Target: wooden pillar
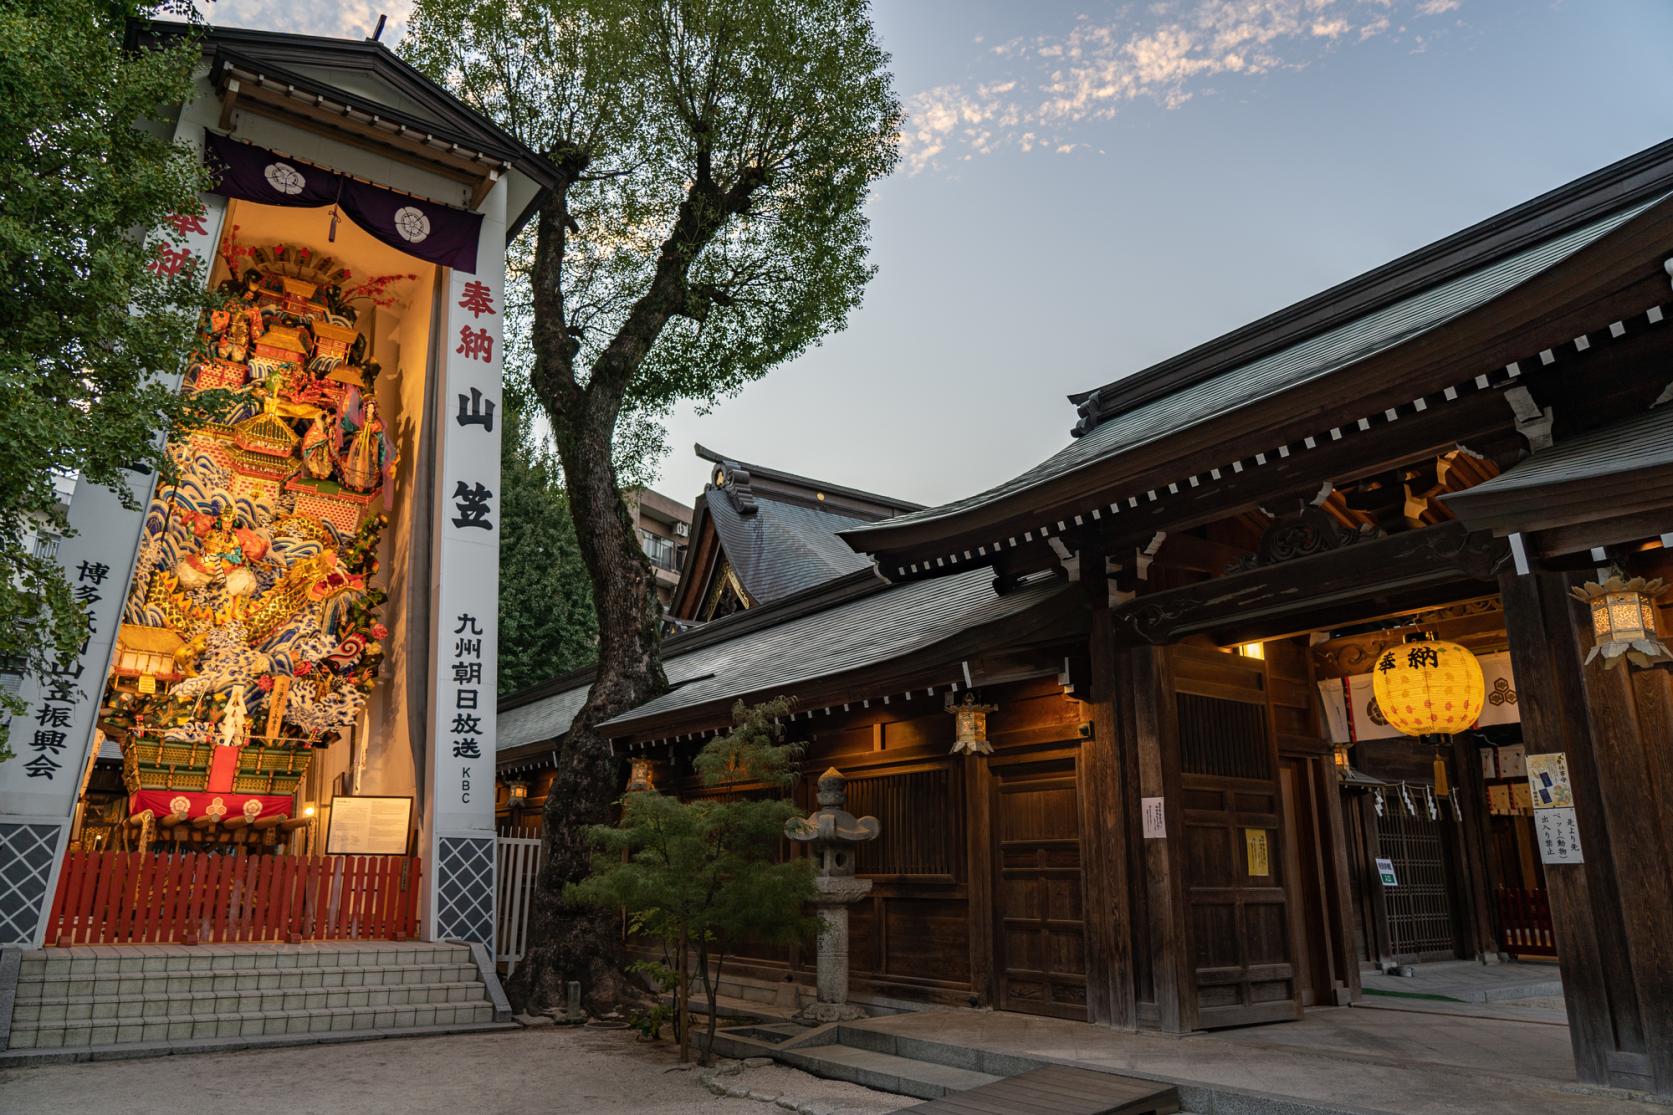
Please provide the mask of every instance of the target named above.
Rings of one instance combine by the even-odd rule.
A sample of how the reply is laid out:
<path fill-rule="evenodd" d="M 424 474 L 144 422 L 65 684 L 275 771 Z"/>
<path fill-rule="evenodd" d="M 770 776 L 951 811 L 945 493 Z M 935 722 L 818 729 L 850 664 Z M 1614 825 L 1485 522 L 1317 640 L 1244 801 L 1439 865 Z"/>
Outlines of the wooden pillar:
<path fill-rule="evenodd" d="M 1499 958 L 1495 908 L 1492 892 L 1492 881 L 1488 873 L 1485 840 L 1481 819 L 1486 799 L 1478 750 L 1468 735 L 1460 734 L 1452 737 L 1450 764 L 1452 775 L 1450 792 L 1455 795 L 1461 821 L 1458 827 L 1460 844 L 1459 855 L 1469 931 L 1466 943 L 1476 959 L 1495 964 Z M 1450 810 L 1452 802 L 1443 807 Z"/>
<path fill-rule="evenodd" d="M 1166 838 L 1142 840 L 1143 887 L 1149 955 L 1158 1028 L 1170 1032 L 1187 1032 L 1196 1028 L 1197 1012 L 1194 972 L 1189 952 L 1181 871 L 1183 816 L 1176 705 L 1164 647 L 1123 647 L 1116 652 L 1118 690 L 1123 696 L 1123 746 L 1141 798 L 1162 798 Z"/>
<path fill-rule="evenodd" d="M 991 810 L 991 778 L 985 757 L 973 755 L 963 758 L 963 790 L 966 800 L 966 871 L 971 983 L 980 1005 L 991 1006 L 997 1002 L 997 987 L 995 983 L 995 918 L 992 851 L 994 839 Z"/>
<path fill-rule="evenodd" d="M 1080 765 L 1088 963 L 1088 1003 L 1092 1020 L 1125 1029 L 1137 1029 L 1132 948 L 1132 904 L 1128 873 L 1131 818 L 1123 797 L 1128 778 L 1118 725 L 1117 704 L 1128 696 L 1118 691 L 1107 587 L 1102 576 L 1087 576 L 1091 618 L 1089 651 L 1091 736 L 1082 747 Z"/>
<path fill-rule="evenodd" d="M 1500 578 L 1526 746 L 1530 755 L 1563 751 L 1568 757 L 1584 863 L 1546 865 L 1545 871 L 1578 1075 L 1582 1081 L 1673 1094 L 1673 846 L 1670 842 L 1669 795 L 1673 793 L 1673 761 L 1666 732 L 1673 723 L 1673 683 L 1664 672 L 1581 665 L 1592 640 L 1585 612 L 1567 593 L 1579 579 L 1549 572 Z"/>

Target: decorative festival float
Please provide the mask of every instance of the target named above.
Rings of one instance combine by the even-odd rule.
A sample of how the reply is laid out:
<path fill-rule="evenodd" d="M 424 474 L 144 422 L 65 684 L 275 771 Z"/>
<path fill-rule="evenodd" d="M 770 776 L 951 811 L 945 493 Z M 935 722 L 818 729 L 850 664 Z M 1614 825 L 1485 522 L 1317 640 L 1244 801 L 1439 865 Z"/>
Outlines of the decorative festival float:
<path fill-rule="evenodd" d="M 209 420 L 170 438 L 168 474 L 131 473 L 126 494 L 79 482 L 57 556 L 87 615 L 91 634 L 78 655 L 18 690 L 28 709 L 10 724 L 15 757 L 0 762 L 0 868 L 0 935 L 0 945 L 387 935 L 494 941 L 493 785 L 502 333 L 505 247 L 557 179 L 556 168 L 373 42 L 155 23 L 133 26 L 133 48 L 188 38 L 203 51 L 193 97 L 158 121 L 179 145 L 200 151 L 211 181 L 196 210 L 174 214 L 148 237 L 158 272 L 197 278 L 208 296 L 200 334 L 178 368 L 154 370 L 192 396 Z M 322 883 L 308 904 L 284 899 L 304 876 Z M 339 915 L 357 902 L 381 916 Z"/>
<path fill-rule="evenodd" d="M 227 845 L 258 851 L 296 847 L 313 827 L 314 808 L 298 805 L 298 791 L 317 801 L 319 785 L 305 782 L 316 755 L 352 737 L 384 663 L 386 585 L 379 552 L 400 478 L 399 457 L 380 413 L 375 325 L 391 331 L 412 301 L 416 271 L 362 272 L 323 247 L 259 236 L 246 243 L 240 223 L 222 236 L 214 303 L 184 384 L 217 419 L 169 448 L 179 478 L 158 488 L 147 510 L 135 573 L 124 603 L 113 664 L 100 709 L 99 729 L 119 746 L 128 818 L 115 847 Z"/>

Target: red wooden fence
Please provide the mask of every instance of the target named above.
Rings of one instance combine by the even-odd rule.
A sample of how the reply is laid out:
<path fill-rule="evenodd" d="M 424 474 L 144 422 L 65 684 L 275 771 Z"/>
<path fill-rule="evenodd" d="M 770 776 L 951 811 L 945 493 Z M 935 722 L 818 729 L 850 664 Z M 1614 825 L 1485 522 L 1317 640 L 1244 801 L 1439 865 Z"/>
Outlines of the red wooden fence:
<path fill-rule="evenodd" d="M 61 873 L 46 940 L 57 946 L 130 943 L 185 943 L 326 940 L 398 940 L 417 937 L 420 864 L 417 857 L 349 856 L 212 855 L 195 852 L 160 853 L 71 851 Z"/>
<path fill-rule="evenodd" d="M 1546 893 L 1542 890 L 1500 887 L 1497 892 L 1503 950 L 1517 956 L 1557 957 L 1557 953 L 1551 914 Z"/>

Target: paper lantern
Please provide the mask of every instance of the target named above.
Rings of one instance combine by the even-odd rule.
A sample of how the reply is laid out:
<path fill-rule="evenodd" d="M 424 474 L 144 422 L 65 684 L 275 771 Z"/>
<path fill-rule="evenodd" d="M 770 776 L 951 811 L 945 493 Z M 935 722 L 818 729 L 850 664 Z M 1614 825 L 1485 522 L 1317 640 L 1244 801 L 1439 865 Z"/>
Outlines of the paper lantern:
<path fill-rule="evenodd" d="M 1373 689 L 1380 710 L 1390 725 L 1406 735 L 1455 734 L 1468 729 L 1482 713 L 1485 686 L 1482 672 L 1472 653 L 1457 644 L 1420 638 L 1386 650 L 1379 658 L 1373 673 Z"/>
<path fill-rule="evenodd" d="M 1655 612 L 1655 598 L 1665 588 L 1661 580 L 1625 579 L 1618 573 L 1601 582 L 1588 582 L 1582 587 L 1571 590 L 1574 596 L 1588 605 L 1591 614 L 1595 645 L 1586 658 L 1587 665 L 1601 655 L 1609 667 L 1625 660 L 1641 667 L 1646 667 L 1673 657 L 1658 636 Z"/>

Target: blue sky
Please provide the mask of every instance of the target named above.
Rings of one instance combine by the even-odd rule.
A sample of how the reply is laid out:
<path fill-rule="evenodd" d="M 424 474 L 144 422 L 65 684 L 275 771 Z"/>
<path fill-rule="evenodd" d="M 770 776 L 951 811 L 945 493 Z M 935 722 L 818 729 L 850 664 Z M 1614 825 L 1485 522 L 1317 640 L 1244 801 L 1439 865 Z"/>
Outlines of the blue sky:
<path fill-rule="evenodd" d="M 1653 0 L 1176 0 L 1159 4 L 878 0 L 875 17 L 909 115 L 900 171 L 877 186 L 872 205 L 876 277 L 847 330 L 703 416 L 683 409 L 672 418 L 659 488 L 682 501 L 700 491 L 707 470 L 689 451 L 694 440 L 738 458 L 932 504 L 1006 480 L 1063 446 L 1075 416 L 1064 395 L 1126 375 L 1673 134 L 1673 1 Z M 218 23 L 363 36 L 383 10 L 398 35 L 405 0 L 220 0 L 209 13 Z"/>

